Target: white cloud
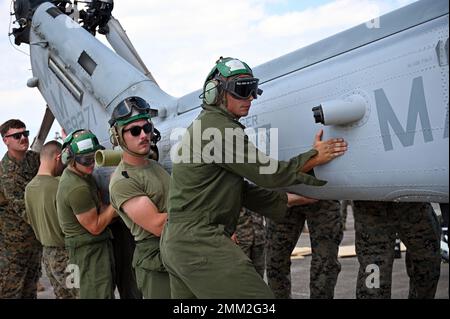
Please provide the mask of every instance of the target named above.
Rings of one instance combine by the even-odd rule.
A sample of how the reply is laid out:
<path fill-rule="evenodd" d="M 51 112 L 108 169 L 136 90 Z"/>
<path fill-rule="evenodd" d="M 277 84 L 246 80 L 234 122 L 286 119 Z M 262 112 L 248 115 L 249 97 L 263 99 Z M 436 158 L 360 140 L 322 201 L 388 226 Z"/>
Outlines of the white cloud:
<path fill-rule="evenodd" d="M 270 16 L 259 24 L 258 29 L 259 32 L 269 37 L 277 37 L 308 36 L 308 34 L 314 34 L 317 38 L 317 33 L 322 34 L 324 29 L 336 33 L 350 26 L 359 24 L 379 15 L 380 10 L 378 5 L 372 1 L 360 1 L 340 0 L 316 8 L 312 8 L 299 12 L 290 12 L 282 15 Z"/>
<path fill-rule="evenodd" d="M 321 6 L 314 5 L 312 0 L 308 9 L 275 14 L 268 11 L 268 3 L 272 8 L 278 4 L 286 6 L 286 0 L 230 0 L 226 1 L 208 0 L 173 0 L 169 1 L 151 0 L 116 0 L 113 14 L 120 21 L 144 61 L 162 88 L 174 96 L 181 96 L 201 87 L 205 77 L 219 56 L 235 56 L 254 66 L 368 20 L 378 15 L 414 1 L 408 0 L 336 0 Z M 36 89 L 26 89 L 26 80 L 31 76 L 29 58 L 12 48 L 6 36 L 0 36 L 0 51 L 2 55 L 0 62 L 0 123 L 11 117 L 20 118 L 30 126 L 38 128 L 45 108 L 45 102 Z M 0 34 L 6 34 L 9 22 L 9 0 L 0 0 Z M 0 143 L 0 156 L 5 150 L 4 145 Z M 28 51 L 28 46 L 22 45 L 19 49 Z"/>
<path fill-rule="evenodd" d="M 22 120 L 30 131 L 30 135 L 33 137 L 37 134 L 43 117 L 45 112 L 45 102 L 37 90 L 33 90 L 22 85 L 11 90 L 4 90 L 0 91 L 0 95 L 1 107 L 0 105 L 1 113 L 0 124 L 9 119 L 16 118 Z M 4 153 L 0 152 L 0 156 Z M 0 146 L 4 148 L 4 145 Z"/>
<path fill-rule="evenodd" d="M 361 23 L 399 6 L 399 1 L 403 3 L 406 1 L 343 0 L 331 1 L 327 4 L 315 7 L 312 0 L 310 8 L 300 12 L 293 11 L 277 15 L 269 13 L 265 4 L 281 2 L 277 1 L 233 0 L 225 2 L 201 0 L 189 1 L 146 1 L 132 0 L 124 2 L 116 2 L 115 14 L 121 21 L 141 56 L 161 86 L 174 96 L 180 96 L 201 87 L 204 78 L 219 56 L 235 56 L 244 60 L 254 66 Z M 137 13 L 133 8 L 139 8 Z"/>

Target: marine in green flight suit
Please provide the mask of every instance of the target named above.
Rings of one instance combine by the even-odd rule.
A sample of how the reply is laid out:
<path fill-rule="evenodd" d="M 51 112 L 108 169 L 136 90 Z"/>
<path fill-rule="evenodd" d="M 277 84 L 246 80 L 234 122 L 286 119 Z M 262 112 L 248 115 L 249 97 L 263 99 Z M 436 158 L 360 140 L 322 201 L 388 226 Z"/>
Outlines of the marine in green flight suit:
<path fill-rule="evenodd" d="M 220 58 L 206 79 L 203 92 L 203 110 L 184 135 L 173 161 L 173 168 L 169 193 L 169 210 L 168 220 L 164 229 L 161 244 L 163 262 L 170 275 L 172 298 L 274 298 L 273 293 L 256 271 L 248 257 L 230 238 L 235 229 L 241 206 L 275 220 L 282 220 L 289 206 L 309 203 L 309 199 L 297 195 L 282 193 L 265 189 L 303 183 L 310 185 L 321 186 L 327 182 L 314 178 L 313 167 L 324 164 L 345 152 L 347 144 L 341 139 L 321 140 L 321 131 L 317 134 L 313 149 L 297 156 L 287 162 L 275 161 L 257 150 L 244 131 L 244 127 L 237 119 L 248 114 L 252 100 L 262 92 L 258 87 L 258 79 L 254 78 L 251 68 L 242 61 L 231 58 Z M 246 179 L 256 184 L 252 186 Z"/>
<path fill-rule="evenodd" d="M 133 235 L 136 243 L 132 264 L 135 271 L 137 284 L 144 297 L 150 299 L 170 298 L 170 290 L 169 275 L 162 264 L 159 245 L 161 232 L 167 218 L 167 199 L 170 176 L 157 162 L 149 158 L 154 128 L 149 116 L 150 106 L 140 97 L 129 97 L 117 105 L 113 111 L 110 123 L 111 127 L 112 141 L 124 150 L 123 156 L 113 175 L 109 186 L 111 203 Z"/>
<path fill-rule="evenodd" d="M 79 298 L 84 299 L 114 299 L 114 261 L 111 240 L 111 233 L 106 227 L 117 214 L 111 205 L 106 206 L 101 204 L 98 188 L 92 175 L 95 163 L 94 155 L 97 150 L 101 148 L 95 135 L 87 130 L 77 130 L 67 136 L 63 145 L 62 160 L 69 165 L 64 171 L 61 177 L 56 197 L 58 218 L 62 230 L 65 236 L 65 244 L 69 254 L 69 264 L 79 270 L 79 278 L 77 278 L 78 272 L 73 272 L 75 283 L 75 287 L 79 282 Z"/>

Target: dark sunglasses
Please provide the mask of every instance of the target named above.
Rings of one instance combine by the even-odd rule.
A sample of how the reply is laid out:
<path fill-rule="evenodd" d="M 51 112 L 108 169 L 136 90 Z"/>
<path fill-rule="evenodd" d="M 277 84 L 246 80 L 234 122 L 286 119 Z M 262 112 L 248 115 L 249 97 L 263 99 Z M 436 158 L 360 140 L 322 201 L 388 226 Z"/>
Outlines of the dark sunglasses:
<path fill-rule="evenodd" d="M 28 138 L 29 134 L 29 132 L 30 131 L 26 130 L 22 132 L 12 133 L 14 134 L 7 135 L 4 137 L 12 137 L 17 140 L 21 140 L 20 139 L 23 135 L 26 138 Z"/>
<path fill-rule="evenodd" d="M 91 155 L 79 155 L 75 156 L 75 161 L 80 164 L 84 166 L 90 166 L 95 163 L 95 155 L 93 154 L 89 154 Z"/>
<path fill-rule="evenodd" d="M 226 84 L 225 90 L 231 93 L 235 97 L 239 99 L 249 99 L 251 95 L 255 99 L 257 99 L 257 96 L 262 94 L 264 92 L 258 88 L 259 79 L 255 78 L 235 78 L 235 79 L 228 81 Z"/>
<path fill-rule="evenodd" d="M 130 132 L 132 136 L 136 137 L 140 135 L 142 130 L 143 130 L 145 134 L 148 134 L 153 132 L 153 125 L 150 123 L 146 123 L 146 124 L 141 127 L 142 126 L 134 126 L 128 129 L 122 131 L 124 132 L 124 133 L 129 131 Z"/>

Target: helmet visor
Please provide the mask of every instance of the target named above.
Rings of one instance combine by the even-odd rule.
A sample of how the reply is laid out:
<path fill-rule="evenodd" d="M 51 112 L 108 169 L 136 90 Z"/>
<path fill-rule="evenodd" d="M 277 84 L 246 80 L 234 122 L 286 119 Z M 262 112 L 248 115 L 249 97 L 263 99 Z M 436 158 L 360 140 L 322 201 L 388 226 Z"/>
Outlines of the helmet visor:
<path fill-rule="evenodd" d="M 92 154 L 80 155 L 76 155 L 75 157 L 75 161 L 80 164 L 84 166 L 92 166 L 95 162 L 95 153 L 90 153 Z"/>
<path fill-rule="evenodd" d="M 227 91 L 229 92 L 235 97 L 239 99 L 248 99 L 251 95 L 255 99 L 257 99 L 257 96 L 262 94 L 262 90 L 258 88 L 259 79 L 255 78 L 235 78 L 227 83 Z"/>
<path fill-rule="evenodd" d="M 146 114 L 150 112 L 150 105 L 141 98 L 137 97 L 132 97 L 126 99 L 120 103 L 113 111 L 112 116 L 110 122 L 111 125 L 118 120 L 124 119 L 128 117 L 132 114 L 133 108 L 141 114 Z"/>

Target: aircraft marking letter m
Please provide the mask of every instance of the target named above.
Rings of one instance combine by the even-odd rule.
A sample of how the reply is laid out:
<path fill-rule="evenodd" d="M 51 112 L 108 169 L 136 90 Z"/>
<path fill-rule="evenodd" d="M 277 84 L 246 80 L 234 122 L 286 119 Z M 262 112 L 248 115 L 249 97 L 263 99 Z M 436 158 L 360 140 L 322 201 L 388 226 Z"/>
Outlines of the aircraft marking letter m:
<path fill-rule="evenodd" d="M 429 142 L 433 141 L 433 137 L 432 133 L 430 120 L 427 108 L 422 77 L 413 78 L 412 88 L 409 103 L 406 130 L 404 130 L 393 109 L 383 89 L 379 89 L 375 90 L 375 97 L 381 134 L 385 151 L 390 151 L 394 149 L 390 132 L 389 125 L 391 127 L 403 146 L 406 147 L 413 145 L 416 131 L 417 119 L 420 118 L 420 124 L 422 128 L 423 137 L 425 142 Z"/>

